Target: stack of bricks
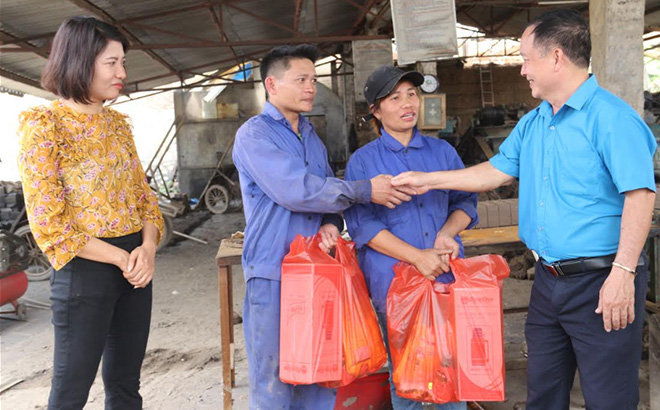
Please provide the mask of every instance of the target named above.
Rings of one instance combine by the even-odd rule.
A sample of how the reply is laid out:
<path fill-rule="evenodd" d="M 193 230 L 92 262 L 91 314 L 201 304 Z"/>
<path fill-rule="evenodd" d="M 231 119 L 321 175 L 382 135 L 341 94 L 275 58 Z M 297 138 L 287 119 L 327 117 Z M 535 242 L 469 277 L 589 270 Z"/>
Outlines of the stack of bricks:
<path fill-rule="evenodd" d="M 513 199 L 493 200 L 479 202 L 477 210 L 479 217 L 479 223 L 475 228 L 488 228 L 518 225 L 518 198 Z"/>

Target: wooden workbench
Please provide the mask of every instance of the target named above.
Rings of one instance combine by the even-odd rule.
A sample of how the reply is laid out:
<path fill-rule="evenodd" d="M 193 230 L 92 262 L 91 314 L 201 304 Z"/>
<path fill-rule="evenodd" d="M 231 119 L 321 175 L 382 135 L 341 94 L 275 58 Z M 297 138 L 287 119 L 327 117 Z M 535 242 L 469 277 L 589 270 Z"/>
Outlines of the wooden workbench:
<path fill-rule="evenodd" d="M 232 389 L 235 383 L 234 352 L 233 305 L 232 266 L 241 264 L 242 248 L 242 242 L 237 242 L 230 239 L 223 239 L 216 255 L 216 261 L 218 268 L 219 298 L 220 304 L 219 308 L 220 314 L 221 344 L 222 363 L 223 399 L 223 410 L 232 410 Z"/>

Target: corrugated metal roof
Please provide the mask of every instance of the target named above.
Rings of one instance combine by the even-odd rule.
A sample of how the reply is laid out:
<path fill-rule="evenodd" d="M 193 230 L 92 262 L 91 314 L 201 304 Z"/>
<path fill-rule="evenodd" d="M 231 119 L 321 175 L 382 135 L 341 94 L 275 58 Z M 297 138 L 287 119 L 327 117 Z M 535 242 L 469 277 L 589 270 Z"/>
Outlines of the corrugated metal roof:
<path fill-rule="evenodd" d="M 388 0 L 141 0 L 1 0 L 0 5 L 0 76 L 38 86 L 40 74 L 46 60 L 49 41 L 63 20 L 76 15 L 94 15 L 114 23 L 131 34 L 134 47 L 127 55 L 128 82 L 125 92 L 140 91 L 192 77 L 196 73 L 213 70 L 223 71 L 244 60 L 257 59 L 277 43 L 314 42 L 326 53 L 335 53 L 341 43 L 356 38 L 387 38 L 393 35 Z M 548 9 L 541 0 L 455 0 L 458 22 L 479 28 L 491 36 L 518 36 L 528 21 Z M 660 0 L 646 0 L 646 27 L 660 27 Z M 561 6 L 577 8 L 588 15 L 588 4 L 577 2 Z M 29 52 L 11 52 L 6 49 L 19 46 Z M 16 45 L 16 39 L 27 40 Z"/>

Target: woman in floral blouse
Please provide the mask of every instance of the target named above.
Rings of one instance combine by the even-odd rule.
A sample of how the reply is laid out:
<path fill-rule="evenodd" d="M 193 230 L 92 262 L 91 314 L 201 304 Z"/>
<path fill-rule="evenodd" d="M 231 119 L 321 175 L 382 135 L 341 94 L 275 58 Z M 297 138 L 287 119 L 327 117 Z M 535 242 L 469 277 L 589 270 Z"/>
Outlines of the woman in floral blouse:
<path fill-rule="evenodd" d="M 21 114 L 19 164 L 30 225 L 35 239 L 56 270 L 51 279 L 51 297 L 55 340 L 53 377 L 48 409 L 83 409 L 102 357 L 107 409 L 142 409 L 142 400 L 139 391 L 140 368 L 144 357 L 149 332 L 156 247 L 163 228 L 162 218 L 155 195 L 151 192 L 136 152 L 130 125 L 126 116 L 103 105 L 119 96 L 126 75 L 124 61 L 129 41 L 115 28 L 94 18 L 76 17 L 64 22 L 55 35 L 50 56 L 42 75 L 42 86 L 60 97 L 49 106 L 38 107 Z"/>

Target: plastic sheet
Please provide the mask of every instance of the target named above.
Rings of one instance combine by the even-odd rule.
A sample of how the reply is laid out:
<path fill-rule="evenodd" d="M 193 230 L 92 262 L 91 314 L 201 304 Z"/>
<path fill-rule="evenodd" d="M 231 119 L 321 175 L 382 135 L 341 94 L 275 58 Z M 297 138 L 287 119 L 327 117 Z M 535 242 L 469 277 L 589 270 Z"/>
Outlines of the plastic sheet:
<path fill-rule="evenodd" d="M 419 401 L 442 403 L 465 400 L 504 400 L 504 367 L 502 341 L 502 318 L 501 289 L 502 279 L 508 275 L 509 269 L 504 258 L 496 255 L 486 255 L 473 258 L 452 261 L 452 270 L 457 278 L 455 284 L 447 285 L 425 279 L 412 264 L 399 263 L 394 266 L 395 277 L 391 285 L 387 301 L 388 331 L 393 367 L 393 381 L 400 396 Z"/>
<path fill-rule="evenodd" d="M 353 244 L 340 238 L 336 250 L 336 259 L 319 249 L 320 237 L 304 238 L 298 235 L 291 244 L 289 255 L 285 256 L 282 267 L 280 347 L 280 379 L 284 382 L 295 384 L 321 383 L 329 387 L 336 387 L 348 384 L 357 378 L 379 370 L 386 362 L 386 354 L 376 316 L 370 301 L 363 275 L 358 266 Z"/>

